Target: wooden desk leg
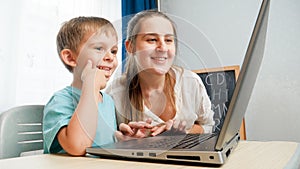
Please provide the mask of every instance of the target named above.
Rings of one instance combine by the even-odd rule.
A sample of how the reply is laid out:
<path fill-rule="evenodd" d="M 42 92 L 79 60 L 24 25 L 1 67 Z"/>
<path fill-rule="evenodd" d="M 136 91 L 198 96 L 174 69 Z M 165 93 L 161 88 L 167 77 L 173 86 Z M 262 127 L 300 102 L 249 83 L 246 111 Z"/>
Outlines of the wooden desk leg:
<path fill-rule="evenodd" d="M 243 119 L 240 129 L 240 136 L 241 140 L 246 140 L 246 135 L 245 124 L 245 120 Z"/>

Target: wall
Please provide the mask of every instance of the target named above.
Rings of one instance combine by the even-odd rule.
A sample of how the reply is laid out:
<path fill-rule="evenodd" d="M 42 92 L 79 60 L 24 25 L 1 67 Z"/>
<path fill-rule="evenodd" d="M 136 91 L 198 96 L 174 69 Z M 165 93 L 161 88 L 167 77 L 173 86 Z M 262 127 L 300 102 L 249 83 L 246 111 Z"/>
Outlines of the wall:
<path fill-rule="evenodd" d="M 300 44 L 299 40 L 300 36 L 300 9 L 300 1 L 294 0 L 272 0 L 271 3 L 268 29 L 266 42 L 264 59 L 246 113 L 246 132 L 248 140 L 283 140 L 296 141 L 300 142 L 300 136 L 297 131 L 300 129 L 300 109 L 297 107 L 300 94 L 300 76 L 296 74 L 300 71 Z M 205 67 L 213 67 L 233 65 L 237 64 L 241 65 L 243 60 L 261 1 L 262 0 L 246 0 L 242 1 L 236 0 L 225 1 L 181 0 L 161 0 L 161 10 L 168 13 L 177 23 L 180 45 L 179 57 L 177 63 L 191 69 L 197 69 Z"/>

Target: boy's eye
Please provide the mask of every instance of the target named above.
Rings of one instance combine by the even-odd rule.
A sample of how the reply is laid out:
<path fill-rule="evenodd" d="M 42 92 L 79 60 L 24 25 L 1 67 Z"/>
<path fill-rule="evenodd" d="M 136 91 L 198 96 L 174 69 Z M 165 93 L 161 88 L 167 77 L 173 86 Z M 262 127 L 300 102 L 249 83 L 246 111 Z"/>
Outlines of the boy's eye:
<path fill-rule="evenodd" d="M 104 50 L 103 47 L 96 47 L 95 49 L 99 51 L 103 51 Z"/>

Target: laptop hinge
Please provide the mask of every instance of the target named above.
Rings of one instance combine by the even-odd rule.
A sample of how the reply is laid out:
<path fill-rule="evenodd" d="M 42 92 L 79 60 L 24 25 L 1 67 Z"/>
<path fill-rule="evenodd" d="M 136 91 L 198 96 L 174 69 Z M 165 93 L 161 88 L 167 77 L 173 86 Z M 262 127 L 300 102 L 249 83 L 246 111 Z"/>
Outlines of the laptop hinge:
<path fill-rule="evenodd" d="M 234 137 L 233 137 L 227 142 L 223 145 L 221 149 L 217 149 L 216 147 L 216 150 L 221 151 L 222 151 L 228 147 L 228 145 L 232 144 L 234 142 L 238 142 L 240 140 L 240 136 L 238 132 Z M 234 141 L 235 140 L 237 141 Z"/>

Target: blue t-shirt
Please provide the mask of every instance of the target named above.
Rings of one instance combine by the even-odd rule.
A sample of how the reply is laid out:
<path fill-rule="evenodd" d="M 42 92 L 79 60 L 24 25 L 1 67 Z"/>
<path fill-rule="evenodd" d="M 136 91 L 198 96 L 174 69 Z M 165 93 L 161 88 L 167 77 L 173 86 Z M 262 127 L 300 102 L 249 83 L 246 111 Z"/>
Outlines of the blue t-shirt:
<path fill-rule="evenodd" d="M 44 111 L 43 126 L 44 148 L 44 153 L 56 153 L 65 152 L 60 145 L 57 138 L 57 134 L 59 130 L 63 127 L 68 125 L 71 118 L 78 104 L 81 94 L 81 90 L 70 86 L 67 87 L 55 93 L 54 94 L 49 101 L 45 106 Z M 108 94 L 102 93 L 103 99 L 102 103 L 98 103 L 98 124 L 95 138 L 94 139 L 93 146 L 97 146 L 109 143 L 115 142 L 114 132 L 117 130 L 117 127 L 114 101 Z"/>

